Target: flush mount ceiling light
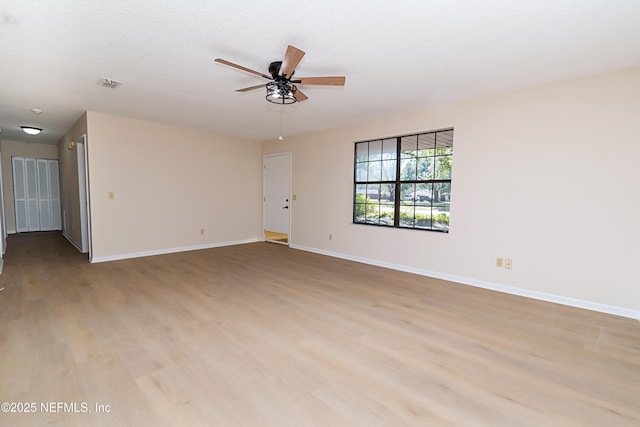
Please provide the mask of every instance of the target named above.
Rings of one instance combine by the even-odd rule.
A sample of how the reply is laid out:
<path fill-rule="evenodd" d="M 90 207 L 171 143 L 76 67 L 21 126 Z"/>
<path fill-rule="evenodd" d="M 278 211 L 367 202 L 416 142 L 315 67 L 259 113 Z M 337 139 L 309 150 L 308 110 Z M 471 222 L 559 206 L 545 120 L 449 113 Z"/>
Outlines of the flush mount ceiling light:
<path fill-rule="evenodd" d="M 22 131 L 30 135 L 37 135 L 43 130 L 40 128 L 38 128 L 30 126 L 21 126 Z"/>

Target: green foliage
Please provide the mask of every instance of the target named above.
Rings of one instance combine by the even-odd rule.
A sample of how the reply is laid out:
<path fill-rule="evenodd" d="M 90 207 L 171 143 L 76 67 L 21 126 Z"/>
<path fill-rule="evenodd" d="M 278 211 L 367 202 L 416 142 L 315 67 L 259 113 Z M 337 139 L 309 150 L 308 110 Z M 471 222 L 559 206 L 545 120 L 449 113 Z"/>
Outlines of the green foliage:
<path fill-rule="evenodd" d="M 411 215 L 406 212 L 400 212 L 400 221 L 410 223 L 415 220 L 415 226 L 430 226 L 432 221 L 439 224 L 448 226 L 450 217 L 446 214 L 441 213 L 436 215 L 432 216 L 428 214 L 416 214 L 415 217 Z"/>
<path fill-rule="evenodd" d="M 356 205 L 355 206 L 355 211 L 356 217 L 363 217 L 374 212 L 375 211 L 375 207 L 372 200 L 366 196 L 362 194 L 358 194 L 355 201 Z"/>

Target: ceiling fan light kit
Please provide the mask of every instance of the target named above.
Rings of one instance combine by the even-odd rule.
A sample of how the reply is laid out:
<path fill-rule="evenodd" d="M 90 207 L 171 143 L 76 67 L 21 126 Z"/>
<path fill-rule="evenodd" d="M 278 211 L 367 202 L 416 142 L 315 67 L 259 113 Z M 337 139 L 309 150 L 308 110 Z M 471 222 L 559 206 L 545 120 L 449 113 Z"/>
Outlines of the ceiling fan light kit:
<path fill-rule="evenodd" d="M 277 104 L 292 104 L 296 102 L 295 93 L 297 91 L 297 87 L 295 85 L 285 82 L 279 81 L 275 81 L 266 84 L 266 100 L 272 103 Z"/>

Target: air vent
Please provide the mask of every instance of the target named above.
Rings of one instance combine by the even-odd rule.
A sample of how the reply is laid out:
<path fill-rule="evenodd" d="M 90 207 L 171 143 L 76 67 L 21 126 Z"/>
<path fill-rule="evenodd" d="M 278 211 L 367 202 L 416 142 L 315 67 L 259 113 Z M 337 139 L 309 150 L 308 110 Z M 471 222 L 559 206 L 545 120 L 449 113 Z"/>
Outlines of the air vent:
<path fill-rule="evenodd" d="M 100 80 L 99 80 L 97 84 L 106 88 L 115 89 L 119 87 L 122 83 L 112 79 L 104 78 Z"/>

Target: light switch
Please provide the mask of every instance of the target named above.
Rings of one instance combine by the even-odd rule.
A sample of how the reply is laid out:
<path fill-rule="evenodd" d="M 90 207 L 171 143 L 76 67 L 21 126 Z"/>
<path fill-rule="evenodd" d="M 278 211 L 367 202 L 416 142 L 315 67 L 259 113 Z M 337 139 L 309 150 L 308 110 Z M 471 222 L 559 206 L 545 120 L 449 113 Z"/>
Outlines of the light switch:
<path fill-rule="evenodd" d="M 114 192 L 109 192 L 108 195 L 108 199 L 110 199 L 111 200 L 115 198 L 115 196 Z"/>

